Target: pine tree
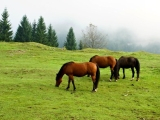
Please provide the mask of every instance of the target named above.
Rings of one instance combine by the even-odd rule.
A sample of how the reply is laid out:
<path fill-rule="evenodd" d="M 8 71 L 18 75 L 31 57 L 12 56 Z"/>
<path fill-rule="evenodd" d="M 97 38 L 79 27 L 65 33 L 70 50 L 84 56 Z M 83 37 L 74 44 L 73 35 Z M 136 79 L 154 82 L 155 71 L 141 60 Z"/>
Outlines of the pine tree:
<path fill-rule="evenodd" d="M 30 24 L 26 15 L 24 15 L 20 24 L 18 28 L 14 39 L 16 43 L 17 42 L 30 42 L 31 40 L 31 33 L 32 29 L 31 24 Z"/>
<path fill-rule="evenodd" d="M 50 23 L 48 30 L 47 38 L 48 40 L 48 45 L 54 47 L 58 47 L 59 46 L 58 41 L 55 30 L 54 31 L 51 24 Z"/>
<path fill-rule="evenodd" d="M 72 26 L 69 30 L 69 31 L 67 35 L 66 42 L 65 40 L 64 46 L 67 48 L 65 49 L 72 50 L 76 50 L 76 44 L 77 46 L 75 37 L 74 32 Z"/>
<path fill-rule="evenodd" d="M 35 19 L 32 25 L 32 27 L 31 40 L 33 42 L 37 42 L 36 39 L 36 29 L 37 25 Z"/>
<path fill-rule="evenodd" d="M 55 30 L 53 30 L 53 41 L 51 45 L 54 47 L 58 47 L 59 45 L 57 36 Z"/>
<path fill-rule="evenodd" d="M 82 50 L 83 49 L 83 45 L 82 40 L 80 40 L 79 45 L 79 50 Z"/>
<path fill-rule="evenodd" d="M 3 13 L 2 14 L 2 20 L 0 20 L 0 41 L 4 41 L 8 42 L 12 40 L 13 31 L 11 29 L 11 25 L 9 21 L 8 20 L 9 15 L 7 9 L 5 8 Z"/>
<path fill-rule="evenodd" d="M 36 41 L 43 44 L 47 45 L 48 43 L 47 39 L 46 26 L 44 22 L 44 20 L 42 16 L 40 16 L 39 20 L 38 20 L 36 32 L 37 32 L 36 35 Z"/>

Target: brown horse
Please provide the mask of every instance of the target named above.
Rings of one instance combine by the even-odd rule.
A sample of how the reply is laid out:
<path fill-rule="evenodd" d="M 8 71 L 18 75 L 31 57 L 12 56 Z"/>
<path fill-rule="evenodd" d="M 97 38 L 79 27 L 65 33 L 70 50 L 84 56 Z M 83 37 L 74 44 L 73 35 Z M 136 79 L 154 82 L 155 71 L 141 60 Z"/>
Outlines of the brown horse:
<path fill-rule="evenodd" d="M 110 66 L 111 73 L 110 80 L 111 81 L 114 74 L 114 68 L 116 64 L 116 60 L 117 61 L 114 57 L 110 56 L 100 56 L 96 55 L 92 57 L 91 57 L 89 61 L 90 62 L 96 63 L 99 67 L 100 68 L 105 68 L 109 66 Z"/>
<path fill-rule="evenodd" d="M 119 71 L 121 67 L 123 70 L 123 79 L 125 79 L 125 68 L 131 68 L 132 72 L 132 79 L 130 80 L 133 80 L 135 71 L 134 70 L 135 67 L 137 74 L 137 82 L 139 80 L 140 68 L 140 63 L 138 59 L 134 57 L 129 57 L 121 56 L 118 60 L 116 65 L 114 69 L 115 69 L 115 76 L 116 82 L 119 77 Z"/>
<path fill-rule="evenodd" d="M 54 86 L 59 87 L 60 83 L 62 82 L 62 78 L 65 73 L 68 77 L 68 85 L 66 89 L 68 90 L 70 87 L 70 83 L 72 80 L 73 87 L 75 91 L 76 89 L 74 82 L 74 76 L 81 77 L 86 75 L 87 74 L 91 75 L 91 76 L 93 83 L 93 90 L 91 91 L 97 91 L 98 83 L 100 78 L 100 74 L 99 67 L 94 63 L 90 62 L 78 63 L 72 62 L 68 62 L 64 64 L 63 64 L 56 77 L 56 85 Z"/>

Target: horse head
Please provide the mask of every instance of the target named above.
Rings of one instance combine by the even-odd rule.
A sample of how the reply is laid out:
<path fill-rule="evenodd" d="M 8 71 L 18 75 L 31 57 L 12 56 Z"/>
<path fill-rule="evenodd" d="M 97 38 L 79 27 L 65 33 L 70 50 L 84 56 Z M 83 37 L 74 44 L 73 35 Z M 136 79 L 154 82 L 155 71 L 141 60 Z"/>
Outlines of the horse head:
<path fill-rule="evenodd" d="M 115 80 L 119 79 L 119 73 L 118 68 L 119 70 L 119 64 L 117 58 L 116 60 L 116 64 L 114 68 L 114 74 Z"/>
<path fill-rule="evenodd" d="M 59 87 L 59 86 L 62 81 L 62 79 L 59 75 L 58 73 L 56 76 L 56 85 L 54 86 L 58 87 Z"/>

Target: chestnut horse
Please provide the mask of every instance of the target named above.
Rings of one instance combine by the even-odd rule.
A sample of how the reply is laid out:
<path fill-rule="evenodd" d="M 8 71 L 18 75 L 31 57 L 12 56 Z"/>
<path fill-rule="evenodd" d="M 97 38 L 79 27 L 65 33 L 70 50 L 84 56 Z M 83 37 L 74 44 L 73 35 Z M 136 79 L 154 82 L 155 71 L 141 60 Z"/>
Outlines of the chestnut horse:
<path fill-rule="evenodd" d="M 114 68 L 116 64 L 116 60 L 117 61 L 114 57 L 110 56 L 100 56 L 96 55 L 92 57 L 91 57 L 89 61 L 90 62 L 96 63 L 99 67 L 100 68 L 105 68 L 109 66 L 110 66 L 111 73 L 110 80 L 111 81 L 114 74 Z"/>
<path fill-rule="evenodd" d="M 132 79 L 131 80 L 135 79 L 134 78 L 134 72 L 135 74 L 134 67 L 136 69 L 137 75 L 137 82 L 139 79 L 140 67 L 140 63 L 138 59 L 134 57 L 127 57 L 121 56 L 118 60 L 114 70 L 115 72 L 115 76 L 116 82 L 119 77 L 119 71 L 121 67 L 123 70 L 123 79 L 125 79 L 125 68 L 131 68 L 132 72 Z"/>
<path fill-rule="evenodd" d="M 63 64 L 58 73 L 56 77 L 56 85 L 54 86 L 59 87 L 60 83 L 62 82 L 62 78 L 65 73 L 68 77 L 68 85 L 66 89 L 68 90 L 70 87 L 70 83 L 72 80 L 73 88 L 75 91 L 76 89 L 74 82 L 74 76 L 81 77 L 85 76 L 87 74 L 91 75 L 91 76 L 93 83 L 93 90 L 91 91 L 97 91 L 99 79 L 100 79 L 100 73 L 98 65 L 94 64 L 96 63 L 89 62 L 79 63 L 72 62 L 68 62 L 64 64 Z"/>

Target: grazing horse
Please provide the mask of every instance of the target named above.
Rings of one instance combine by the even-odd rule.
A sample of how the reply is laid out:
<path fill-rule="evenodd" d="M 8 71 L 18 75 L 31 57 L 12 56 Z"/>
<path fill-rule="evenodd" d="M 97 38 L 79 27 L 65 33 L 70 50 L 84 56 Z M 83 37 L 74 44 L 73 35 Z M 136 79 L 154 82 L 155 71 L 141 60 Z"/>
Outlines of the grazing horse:
<path fill-rule="evenodd" d="M 110 56 L 100 56 L 96 55 L 92 57 L 91 57 L 89 61 L 90 62 L 96 63 L 99 67 L 100 68 L 105 68 L 109 66 L 110 66 L 111 73 L 110 80 L 111 81 L 114 74 L 114 68 L 116 64 L 116 60 L 117 61 L 114 57 Z"/>
<path fill-rule="evenodd" d="M 135 67 L 137 74 L 137 82 L 139 79 L 140 67 L 140 63 L 138 59 L 134 57 L 127 57 L 121 56 L 118 60 L 116 65 L 114 69 L 115 73 L 115 76 L 116 82 L 119 77 L 119 71 L 121 67 L 123 70 L 123 80 L 125 77 L 125 68 L 131 68 L 132 72 L 132 79 L 130 80 L 133 80 L 135 71 L 134 70 Z"/>
<path fill-rule="evenodd" d="M 56 85 L 54 86 L 59 87 L 60 83 L 62 82 L 62 78 L 65 73 L 68 77 L 68 85 L 66 89 L 68 90 L 70 87 L 70 83 L 72 80 L 73 87 L 75 91 L 76 89 L 74 82 L 74 76 L 80 77 L 84 76 L 88 74 L 92 76 L 91 77 L 93 82 L 93 90 L 91 91 L 97 91 L 99 79 L 100 79 L 100 73 L 98 65 L 94 64 L 96 63 L 89 62 L 79 63 L 72 62 L 68 62 L 64 64 L 63 64 L 58 73 L 56 77 Z"/>

